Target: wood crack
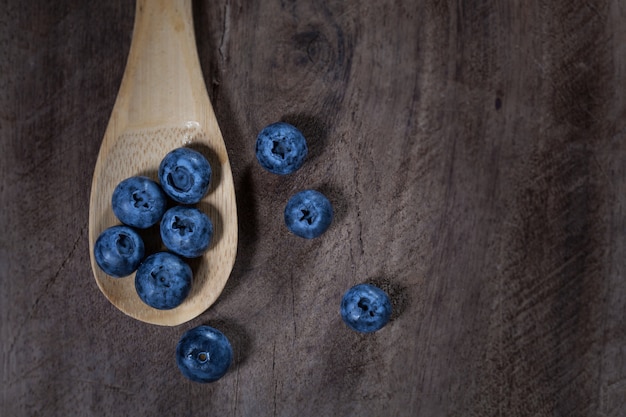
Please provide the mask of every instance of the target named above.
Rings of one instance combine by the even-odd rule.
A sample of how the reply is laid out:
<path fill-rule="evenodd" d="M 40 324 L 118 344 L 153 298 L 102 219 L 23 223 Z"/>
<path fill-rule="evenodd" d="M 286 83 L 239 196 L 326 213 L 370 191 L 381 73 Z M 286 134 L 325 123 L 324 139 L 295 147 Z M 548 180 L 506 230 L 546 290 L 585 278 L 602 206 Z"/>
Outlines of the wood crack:
<path fill-rule="evenodd" d="M 18 340 L 19 340 L 26 325 L 32 318 L 40 302 L 57 280 L 69 261 L 74 255 L 84 234 L 86 226 L 83 226 L 80 230 L 78 237 L 75 240 L 69 253 L 63 260 L 53 275 L 46 279 L 43 289 L 38 293 L 33 303 L 32 303 L 28 314 L 19 326 L 16 334 L 13 338 L 7 353 L 7 358 L 12 353 Z"/>

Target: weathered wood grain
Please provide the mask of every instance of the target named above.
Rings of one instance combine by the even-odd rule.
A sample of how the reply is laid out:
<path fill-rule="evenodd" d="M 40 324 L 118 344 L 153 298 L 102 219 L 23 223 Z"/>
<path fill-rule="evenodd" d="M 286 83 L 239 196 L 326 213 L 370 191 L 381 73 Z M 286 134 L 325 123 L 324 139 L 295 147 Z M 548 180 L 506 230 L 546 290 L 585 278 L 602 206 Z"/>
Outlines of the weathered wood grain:
<path fill-rule="evenodd" d="M 626 405 L 626 326 L 622 319 L 626 306 L 626 197 L 626 9 L 619 0 L 502 2 L 494 0 L 420 1 L 196 1 L 194 8 L 199 53 L 206 83 L 229 152 L 237 194 L 240 242 L 234 271 L 217 303 L 193 322 L 171 328 L 148 325 L 124 316 L 100 294 L 91 275 L 87 239 L 89 188 L 97 153 L 123 73 L 130 42 L 134 9 L 132 2 L 8 1 L 0 18 L 0 227 L 0 336 L 2 351 L 0 415 L 25 415 L 422 416 L 621 416 Z M 197 385 L 183 379 L 176 368 L 172 351 L 184 329 L 206 323 L 222 329 L 232 341 L 237 359 L 228 375 L 213 385 Z M 283 179 L 263 171 L 254 158 L 254 139 L 263 125 L 282 119 L 301 127 L 310 142 L 311 157 L 300 171 Z M 346 329 L 338 313 L 339 299 L 347 287 L 367 280 L 389 289 L 396 309 L 393 321 L 379 333 L 361 336 Z M 306 187 L 325 191 L 336 207 L 336 220 L 325 236 L 309 242 L 288 234 L 282 223 L 282 208 L 291 194 Z"/>

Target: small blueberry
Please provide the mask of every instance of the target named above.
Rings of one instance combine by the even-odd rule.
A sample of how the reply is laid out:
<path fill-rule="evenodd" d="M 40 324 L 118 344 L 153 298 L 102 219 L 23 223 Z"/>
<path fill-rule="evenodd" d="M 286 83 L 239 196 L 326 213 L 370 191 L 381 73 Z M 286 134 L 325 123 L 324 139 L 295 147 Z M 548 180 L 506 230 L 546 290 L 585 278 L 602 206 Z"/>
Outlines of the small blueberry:
<path fill-rule="evenodd" d="M 233 352 L 230 342 L 224 334 L 218 330 L 209 326 L 203 325 L 191 329 L 184 333 L 177 345 L 176 350 L 176 360 L 180 371 L 187 378 L 195 382 L 206 383 L 213 382 L 224 376 L 231 364 L 233 356 Z"/>
<path fill-rule="evenodd" d="M 121 181 L 114 190 L 112 197 L 112 209 L 117 218 L 124 224 L 142 229 L 147 228 L 157 223 L 161 218 L 166 209 L 167 202 L 165 193 L 157 183 L 146 177 L 142 176 L 134 176 Z"/>
<path fill-rule="evenodd" d="M 309 239 L 317 237 L 324 233 L 330 225 L 333 219 L 333 209 L 331 204 L 327 198 L 320 192 L 313 190 L 304 190 L 291 197 L 286 206 L 284 212 L 284 218 L 287 228 L 293 233 L 300 237 Z"/>
<path fill-rule="evenodd" d="M 145 252 L 144 242 L 137 232 L 130 227 L 118 225 L 109 228 L 102 232 L 96 241 L 94 247 L 94 254 L 95 260 L 99 267 L 108 275 L 118 278 L 129 275 L 135 271 L 143 259 Z"/>
<path fill-rule="evenodd" d="M 165 212 L 160 224 L 160 232 L 163 243 L 169 250 L 186 258 L 192 258 L 201 256 L 208 248 L 211 242 L 213 234 L 213 226 L 208 216 L 196 208 L 183 206 L 175 206 Z"/>
<path fill-rule="evenodd" d="M 306 140 L 302 134 L 296 127 L 284 122 L 278 122 L 269 125 L 260 131 L 257 137 L 256 146 L 256 156 L 261 166 L 265 169 L 275 174 L 284 175 L 292 173 L 301 167 L 307 155 L 308 151 Z"/>
<path fill-rule="evenodd" d="M 166 155 L 159 165 L 158 176 L 162 187 L 166 194 L 176 201 L 183 204 L 194 204 L 199 202 L 208 191 L 212 175 L 212 171 L 209 163 L 205 157 L 200 153 L 192 149 L 183 147 L 175 149 Z"/>
<path fill-rule="evenodd" d="M 172 309 L 178 306 L 183 302 L 190 292 L 192 281 L 192 269 L 181 258 L 176 255 L 166 252 L 158 252 L 147 257 L 139 267 L 135 276 L 135 288 L 141 300 L 151 307 L 162 310 L 167 310 Z"/>
<path fill-rule="evenodd" d="M 379 330 L 387 324 L 391 316 L 392 308 L 391 302 L 387 294 L 379 288 L 370 284 L 359 284 L 349 289 L 344 295 L 341 302 L 340 312 L 343 320 L 350 328 L 356 331 L 366 333 L 374 332 Z"/>

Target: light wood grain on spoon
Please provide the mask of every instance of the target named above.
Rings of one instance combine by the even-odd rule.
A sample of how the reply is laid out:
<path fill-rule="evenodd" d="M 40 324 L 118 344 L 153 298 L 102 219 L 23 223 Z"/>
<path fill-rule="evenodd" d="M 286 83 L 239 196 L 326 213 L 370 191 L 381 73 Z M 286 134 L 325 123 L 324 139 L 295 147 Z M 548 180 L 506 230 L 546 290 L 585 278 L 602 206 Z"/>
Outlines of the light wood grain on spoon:
<path fill-rule="evenodd" d="M 207 93 L 198 58 L 193 27 L 191 0 L 139 0 L 137 4 L 133 36 L 126 68 L 118 95 L 101 147 L 95 168 L 90 199 L 89 233 L 91 264 L 98 287 L 111 302 L 124 313 L 141 321 L 162 325 L 177 325 L 195 318 L 213 304 L 223 289 L 233 267 L 237 245 L 237 223 L 235 195 L 230 164 L 220 129 Z M 123 278 L 108 277 L 95 263 L 93 249 L 96 239 L 104 229 L 119 223 L 112 212 L 111 197 L 115 186 L 122 180 L 134 175 L 146 175 L 155 179 L 160 161 L 171 150 L 183 146 L 190 146 L 206 154 L 214 171 L 211 189 L 199 205 L 213 221 L 216 231 L 212 244 L 204 257 L 191 261 L 194 271 L 194 281 L 191 293 L 182 305 L 172 310 L 156 310 L 143 303 L 136 294 L 133 275 Z"/>

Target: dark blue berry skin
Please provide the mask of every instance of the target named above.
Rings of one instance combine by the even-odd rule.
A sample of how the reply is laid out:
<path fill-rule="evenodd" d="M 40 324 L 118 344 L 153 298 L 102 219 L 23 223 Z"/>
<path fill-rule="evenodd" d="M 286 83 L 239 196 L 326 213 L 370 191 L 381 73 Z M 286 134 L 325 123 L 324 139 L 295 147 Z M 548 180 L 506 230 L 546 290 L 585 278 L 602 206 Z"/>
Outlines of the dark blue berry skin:
<path fill-rule="evenodd" d="M 177 364 L 182 374 L 187 378 L 195 382 L 207 383 L 216 381 L 225 375 L 232 361 L 233 355 L 231 344 L 224 334 L 218 330 L 209 326 L 203 325 L 191 329 L 184 334 L 178 342 L 176 350 L 176 358 Z"/>
<path fill-rule="evenodd" d="M 186 258 L 192 258 L 201 256 L 209 247 L 213 236 L 213 226 L 211 221 L 208 216 L 196 208 L 183 206 L 175 206 L 166 211 L 160 223 L 160 232 L 163 243 L 169 250 Z"/>
<path fill-rule="evenodd" d="M 287 123 L 279 122 L 267 126 L 258 134 L 256 144 L 256 156 L 258 161 L 263 168 L 275 174 L 284 175 L 292 173 L 301 167 L 307 155 L 308 151 L 306 140 L 300 131 L 295 127 Z"/>
<path fill-rule="evenodd" d="M 194 204 L 199 202 L 207 192 L 210 185 L 212 174 L 211 166 L 205 157 L 200 153 L 194 150 L 182 147 L 174 150 L 167 154 L 161 162 L 159 167 L 158 174 L 159 180 L 163 189 L 167 195 L 177 202 L 184 204 Z"/>
<path fill-rule="evenodd" d="M 151 307 L 162 310 L 167 310 L 172 309 L 180 305 L 188 295 L 190 291 L 192 283 L 192 269 L 181 258 L 176 255 L 166 252 L 158 252 L 146 258 L 144 262 L 140 265 L 135 276 L 135 284 L 136 290 L 141 300 Z"/>
<path fill-rule="evenodd" d="M 102 232 L 95 243 L 94 250 L 95 261 L 106 274 L 118 278 L 123 277 L 131 274 L 137 269 L 144 257 L 145 251 L 144 242 L 137 232 L 128 226 L 122 226 L 121 225 L 111 227 Z"/>
<path fill-rule="evenodd" d="M 343 321 L 352 329 L 359 332 L 370 333 L 379 330 L 387 324 L 391 316 L 392 310 L 391 302 L 387 294 L 379 288 L 370 284 L 359 284 L 348 290 L 343 296 L 340 310 Z"/>
<path fill-rule="evenodd" d="M 166 209 L 167 203 L 166 196 L 159 184 L 144 176 L 135 176 L 126 179 L 119 183 L 115 189 L 112 196 L 112 209 L 117 218 L 123 223 L 129 226 L 144 229 L 158 223 Z"/>
<path fill-rule="evenodd" d="M 291 197 L 286 206 L 284 212 L 284 218 L 287 228 L 293 233 L 303 238 L 311 239 L 319 236 L 325 232 L 333 221 L 333 209 L 331 204 L 327 198 L 320 192 L 313 190 L 304 190 Z"/>

